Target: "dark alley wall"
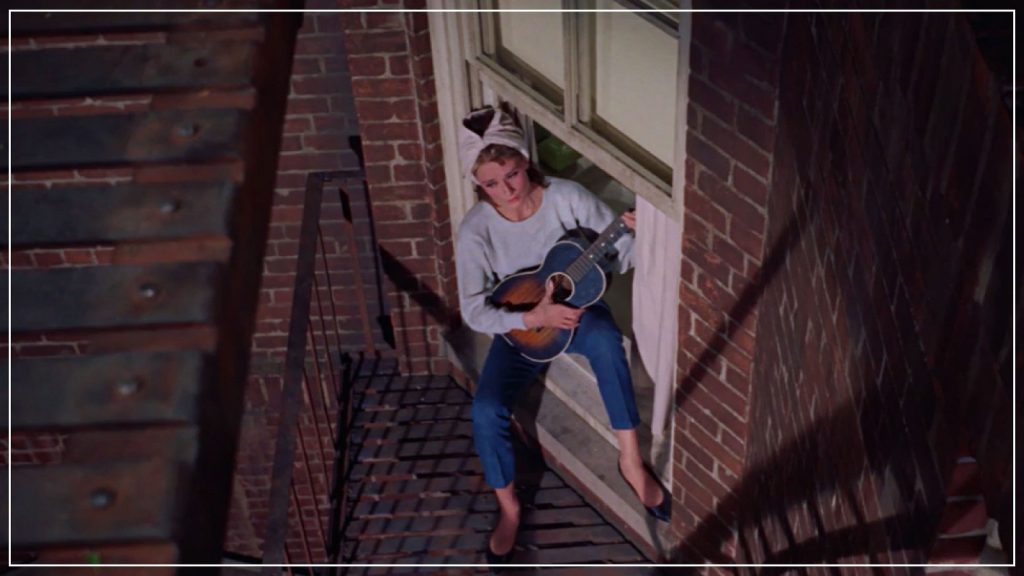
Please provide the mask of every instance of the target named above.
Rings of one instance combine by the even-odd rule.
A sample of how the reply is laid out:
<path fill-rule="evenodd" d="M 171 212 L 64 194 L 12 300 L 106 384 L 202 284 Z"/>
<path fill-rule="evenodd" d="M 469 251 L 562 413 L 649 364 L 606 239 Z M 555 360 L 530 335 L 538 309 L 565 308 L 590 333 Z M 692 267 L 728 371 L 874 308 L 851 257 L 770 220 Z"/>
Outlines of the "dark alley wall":
<path fill-rule="evenodd" d="M 765 262 L 767 214 L 777 120 L 776 99 L 782 29 L 771 15 L 752 13 L 694 13 L 690 64 L 686 175 L 683 224 L 684 232 L 680 279 L 678 381 L 675 397 L 673 472 L 673 530 L 678 543 L 673 560 L 730 562 L 737 558 L 736 522 L 742 495 L 751 489 L 745 474 L 747 445 L 762 432 L 751 424 L 749 416 L 762 289 L 757 280 L 769 262 Z M 696 3 L 694 8 L 715 8 Z"/>
<path fill-rule="evenodd" d="M 1009 335 L 1010 285 L 1009 237 L 1012 184 L 1012 124 L 964 14 L 823 14 L 788 14 L 781 61 L 778 118 L 766 240 L 766 253 L 754 369 L 747 465 L 748 502 L 739 518 L 741 559 L 752 562 L 920 562 L 951 557 L 932 546 L 957 456 L 977 458 L 975 490 L 989 497 L 962 510 L 962 517 L 985 518 L 976 508 L 984 507 L 1007 528 L 1010 520 L 1009 490 L 1011 395 Z M 983 538 L 951 553 L 964 562 L 976 561 Z"/>

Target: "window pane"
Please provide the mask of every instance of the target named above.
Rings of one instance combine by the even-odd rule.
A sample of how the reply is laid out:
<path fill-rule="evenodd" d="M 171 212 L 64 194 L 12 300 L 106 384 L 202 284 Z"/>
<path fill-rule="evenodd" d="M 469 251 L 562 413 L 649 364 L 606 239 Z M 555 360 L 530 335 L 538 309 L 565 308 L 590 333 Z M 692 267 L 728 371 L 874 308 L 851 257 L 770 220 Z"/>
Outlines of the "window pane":
<path fill-rule="evenodd" d="M 674 151 L 678 46 L 675 38 L 635 13 L 595 13 L 593 43 L 594 56 L 593 117 L 589 120 L 593 128 L 664 179 L 670 183 Z M 616 9 L 622 7 L 611 0 L 602 0 L 597 3 L 597 8 Z"/>
<path fill-rule="evenodd" d="M 501 66 L 511 72 L 556 105 L 561 106 L 563 100 L 565 55 L 564 55 L 562 14 L 557 12 L 502 12 L 493 15 L 496 21 L 495 32 L 495 58 Z M 560 6 L 548 0 L 499 0 L 498 7 L 509 9 L 549 9 Z"/>

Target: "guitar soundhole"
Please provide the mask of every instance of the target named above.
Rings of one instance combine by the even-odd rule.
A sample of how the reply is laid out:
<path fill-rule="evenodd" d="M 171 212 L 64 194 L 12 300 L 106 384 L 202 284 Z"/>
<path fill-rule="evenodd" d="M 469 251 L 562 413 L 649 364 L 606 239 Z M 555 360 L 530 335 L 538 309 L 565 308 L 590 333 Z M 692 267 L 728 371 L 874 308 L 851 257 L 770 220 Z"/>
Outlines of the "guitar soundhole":
<path fill-rule="evenodd" d="M 555 302 L 563 302 L 569 299 L 573 292 L 573 283 L 567 275 L 559 273 L 552 275 L 551 279 L 554 283 L 554 290 L 552 296 L 552 300 Z"/>

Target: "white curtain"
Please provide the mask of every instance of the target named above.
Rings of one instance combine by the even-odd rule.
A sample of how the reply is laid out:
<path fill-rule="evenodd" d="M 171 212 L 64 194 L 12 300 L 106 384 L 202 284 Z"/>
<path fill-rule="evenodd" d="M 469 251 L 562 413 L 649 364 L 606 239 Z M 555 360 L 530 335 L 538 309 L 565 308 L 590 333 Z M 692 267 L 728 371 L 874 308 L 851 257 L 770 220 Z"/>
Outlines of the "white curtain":
<path fill-rule="evenodd" d="M 662 436 L 671 404 L 671 395 L 676 373 L 676 352 L 678 344 L 678 320 L 680 260 L 682 237 L 681 224 L 663 213 L 638 195 L 636 199 L 637 228 L 634 249 L 635 269 L 632 300 L 634 337 L 644 366 L 654 382 L 654 397 L 652 421 L 653 436 Z"/>

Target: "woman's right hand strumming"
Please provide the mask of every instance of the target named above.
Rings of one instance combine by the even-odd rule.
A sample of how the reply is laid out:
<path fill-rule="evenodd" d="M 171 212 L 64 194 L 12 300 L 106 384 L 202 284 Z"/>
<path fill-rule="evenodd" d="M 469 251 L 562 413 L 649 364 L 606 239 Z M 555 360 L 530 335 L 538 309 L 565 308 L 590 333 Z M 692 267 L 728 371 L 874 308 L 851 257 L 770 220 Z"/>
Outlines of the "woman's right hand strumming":
<path fill-rule="evenodd" d="M 564 329 L 572 329 L 576 327 L 584 310 L 570 307 L 562 304 L 554 303 L 552 298 L 555 286 L 553 280 L 548 280 L 545 286 L 545 293 L 543 299 L 532 309 L 524 314 L 524 323 L 528 329 L 548 327 Z"/>

